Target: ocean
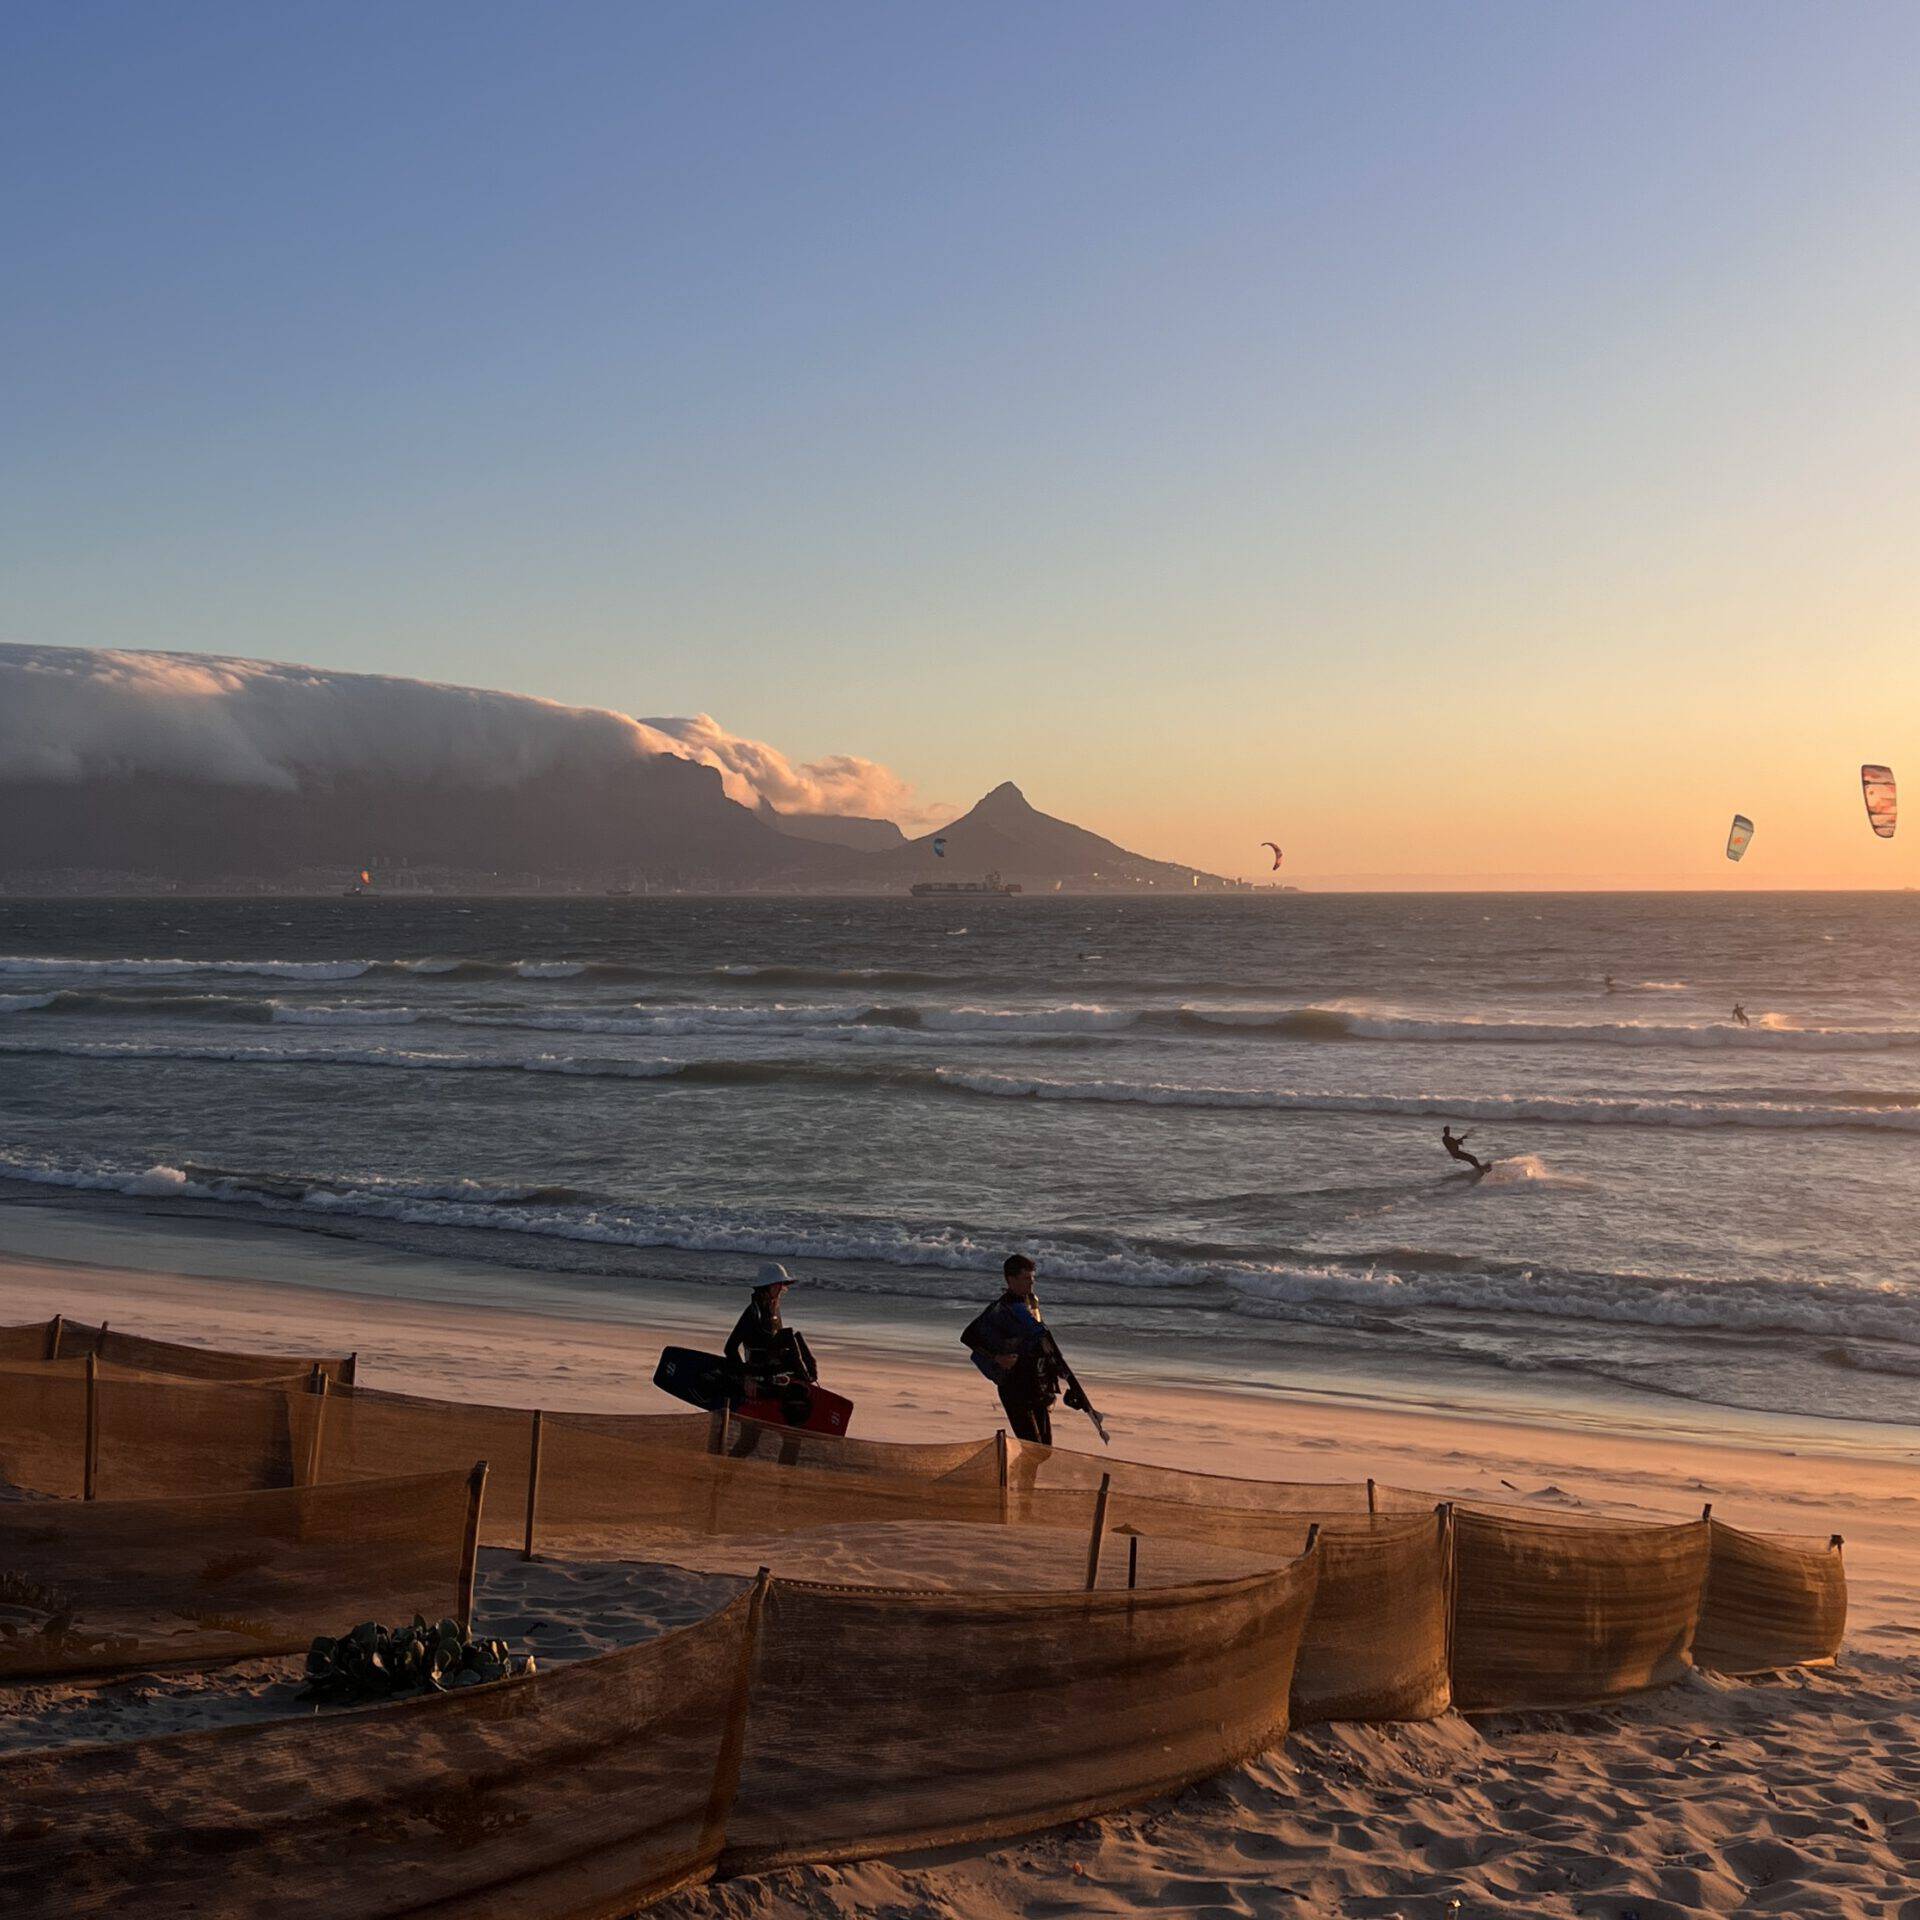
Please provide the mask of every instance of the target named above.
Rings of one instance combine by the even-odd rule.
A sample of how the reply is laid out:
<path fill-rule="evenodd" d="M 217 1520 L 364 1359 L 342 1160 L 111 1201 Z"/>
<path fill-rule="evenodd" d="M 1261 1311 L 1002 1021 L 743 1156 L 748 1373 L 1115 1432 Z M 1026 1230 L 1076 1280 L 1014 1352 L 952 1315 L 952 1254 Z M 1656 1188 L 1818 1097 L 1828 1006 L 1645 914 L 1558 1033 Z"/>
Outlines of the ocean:
<path fill-rule="evenodd" d="M 664 1287 L 726 1329 L 757 1260 L 781 1258 L 809 1282 L 791 1317 L 945 1349 L 1015 1247 L 1038 1257 L 1043 1298 L 1070 1351 L 1139 1376 L 1573 1414 L 1715 1432 L 1787 1418 L 1874 1430 L 1920 1418 L 1920 895 L 1368 896 L 1273 894 L 1220 898 L 21 901 L 0 902 L 0 1223 L 63 1209 L 316 1230 L 459 1260 L 492 1298 L 538 1309 L 549 1296 L 636 1318 Z M 1483 1179 L 1443 1155 L 1445 1121 L 1493 1166 Z"/>

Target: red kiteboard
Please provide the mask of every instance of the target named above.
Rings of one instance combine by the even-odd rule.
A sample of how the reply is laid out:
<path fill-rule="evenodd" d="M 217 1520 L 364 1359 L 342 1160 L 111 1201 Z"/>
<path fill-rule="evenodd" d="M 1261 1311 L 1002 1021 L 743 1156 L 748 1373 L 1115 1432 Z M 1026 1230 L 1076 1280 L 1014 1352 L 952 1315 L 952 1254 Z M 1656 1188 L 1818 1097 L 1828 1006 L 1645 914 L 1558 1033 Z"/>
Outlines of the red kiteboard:
<path fill-rule="evenodd" d="M 795 1377 L 783 1392 L 736 1394 L 733 1389 L 736 1377 L 723 1356 L 669 1346 L 663 1350 L 653 1381 L 661 1389 L 709 1412 L 726 1404 L 738 1416 L 764 1424 L 832 1434 L 846 1433 L 854 1406 L 845 1398 Z"/>

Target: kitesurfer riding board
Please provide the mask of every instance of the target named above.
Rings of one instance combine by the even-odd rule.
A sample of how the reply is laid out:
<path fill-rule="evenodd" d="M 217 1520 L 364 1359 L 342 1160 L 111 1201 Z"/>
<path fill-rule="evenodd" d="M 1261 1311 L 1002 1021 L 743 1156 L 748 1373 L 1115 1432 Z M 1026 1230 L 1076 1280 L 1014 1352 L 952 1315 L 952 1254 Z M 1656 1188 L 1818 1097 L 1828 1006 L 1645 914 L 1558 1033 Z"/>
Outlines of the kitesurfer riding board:
<path fill-rule="evenodd" d="M 1731 1016 L 1732 1021 L 1742 1027 L 1749 1027 L 1751 1023 L 1743 1004 L 1736 1003 L 1731 1010 Z"/>
<path fill-rule="evenodd" d="M 1471 1137 L 1471 1132 L 1455 1135 L 1451 1132 L 1450 1123 L 1443 1125 L 1442 1144 L 1448 1154 L 1453 1158 L 1467 1164 L 1480 1176 L 1490 1171 L 1490 1163 L 1482 1161 L 1465 1150 L 1464 1142 Z"/>

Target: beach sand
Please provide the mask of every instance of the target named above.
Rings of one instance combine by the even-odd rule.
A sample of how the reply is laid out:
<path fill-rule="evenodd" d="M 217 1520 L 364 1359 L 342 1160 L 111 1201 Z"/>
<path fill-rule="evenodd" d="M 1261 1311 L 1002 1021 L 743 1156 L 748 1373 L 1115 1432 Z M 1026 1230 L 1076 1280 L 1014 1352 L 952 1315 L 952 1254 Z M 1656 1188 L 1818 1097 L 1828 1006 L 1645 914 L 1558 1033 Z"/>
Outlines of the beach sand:
<path fill-rule="evenodd" d="M 1846 1536 L 1852 1603 L 1847 1652 L 1839 1669 L 1733 1683 L 1709 1676 L 1608 1710 L 1297 1731 L 1281 1750 L 1168 1800 L 1012 1844 L 836 1868 L 808 1868 L 691 1891 L 657 1909 L 681 1920 L 801 1915 L 973 1920 L 1039 1914 L 1446 1916 L 1576 1916 L 1758 1914 L 1920 1917 L 1920 1489 L 1910 1460 L 1864 1449 L 1844 1426 L 1771 1447 L 1745 1431 L 1737 1444 L 1610 1425 L 1269 1393 L 1222 1393 L 1121 1382 L 1103 1394 L 1121 1456 L 1252 1477 L 1380 1481 L 1449 1495 L 1645 1517 L 1693 1517 L 1705 1501 L 1736 1526 Z M 357 1351 L 368 1383 L 459 1398 L 583 1410 L 667 1410 L 649 1380 L 661 1340 L 688 1331 L 569 1320 L 13 1257 L 0 1264 L 0 1320 L 25 1321 L 59 1311 L 161 1337 L 282 1351 Z M 550 1662 L 620 1645 L 701 1616 L 763 1563 L 792 1576 L 906 1585 L 1074 1585 L 1084 1552 L 1078 1540 L 929 1525 L 672 1545 L 680 1566 L 484 1557 L 477 1624 Z M 297 1662 L 256 1662 L 207 1674 L 131 1676 L 107 1686 L 18 1688 L 0 1722 L 0 1745 L 129 1735 L 292 1711 Z M 998 1408 L 958 1351 L 950 1364 L 819 1339 L 823 1373 L 858 1404 L 857 1432 L 874 1439 L 946 1439 L 991 1432 Z M 1164 1562 L 1150 1577 L 1206 1577 L 1241 1567 L 1189 1565 Z M 1062 1426 L 1061 1440 L 1097 1447 L 1090 1432 Z"/>

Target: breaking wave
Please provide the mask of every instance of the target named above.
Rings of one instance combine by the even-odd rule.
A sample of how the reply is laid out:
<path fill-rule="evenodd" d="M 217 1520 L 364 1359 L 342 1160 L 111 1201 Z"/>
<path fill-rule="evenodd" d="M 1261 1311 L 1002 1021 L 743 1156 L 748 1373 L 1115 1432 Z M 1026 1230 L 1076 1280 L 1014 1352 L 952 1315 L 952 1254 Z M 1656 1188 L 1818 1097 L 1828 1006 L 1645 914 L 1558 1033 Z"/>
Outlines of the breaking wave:
<path fill-rule="evenodd" d="M 954 1068 L 928 1070 L 943 1085 L 988 1097 L 1233 1110 L 1380 1115 L 1486 1121 L 1529 1120 L 1545 1124 L 1673 1127 L 1846 1128 L 1920 1133 L 1920 1109 L 1879 1105 L 1628 1096 L 1482 1095 L 1325 1093 L 1109 1081 L 1063 1080 Z"/>
<path fill-rule="evenodd" d="M 108 1063 L 172 1060 L 259 1067 L 313 1066 L 449 1072 L 554 1074 L 587 1078 L 674 1080 L 711 1085 L 821 1084 L 1014 1100 L 1231 1111 L 1393 1116 L 1487 1122 L 1528 1121 L 1544 1125 L 1835 1130 L 1920 1133 L 1920 1107 L 1843 1099 L 1769 1100 L 1708 1096 L 1345 1093 L 1046 1077 L 958 1067 L 768 1058 L 636 1058 L 602 1054 L 510 1053 L 378 1046 L 0 1039 L 0 1055 L 78 1058 Z"/>
<path fill-rule="evenodd" d="M 1738 1282 L 1675 1276 L 1569 1271 L 1438 1256 L 1426 1266 L 1411 1248 L 1381 1260 L 1257 1260 L 1176 1241 L 1133 1241 L 1116 1234 L 1061 1232 L 1015 1238 L 1055 1278 L 1133 1288 L 1202 1289 L 1218 1309 L 1265 1319 L 1311 1319 L 1334 1311 L 1397 1315 L 1456 1310 L 1672 1329 L 1807 1334 L 1834 1339 L 1887 1341 L 1893 1351 L 1837 1347 L 1823 1356 L 1835 1364 L 1897 1373 L 1920 1372 L 1912 1295 L 1891 1284 L 1825 1280 Z M 604 1245 L 996 1274 L 1010 1242 L 1003 1230 L 906 1219 L 829 1216 L 810 1211 L 626 1202 L 562 1184 L 241 1171 L 198 1164 L 63 1164 L 0 1152 L 0 1177 L 51 1187 L 151 1199 L 214 1202 Z"/>
<path fill-rule="evenodd" d="M 1751 1028 L 1724 1022 L 1524 1021 L 1479 1016 L 1425 1017 L 1331 1005 L 1289 1009 L 1181 1007 L 1176 1014 L 1145 1013 L 1141 1023 L 1171 1025 L 1197 1034 L 1218 1030 L 1304 1040 L 1383 1041 L 1438 1044 L 1597 1045 L 1643 1048 L 1686 1048 L 1717 1051 L 1876 1052 L 1920 1047 L 1920 1028 L 1796 1027 L 1777 1015 L 1767 1015 Z"/>

